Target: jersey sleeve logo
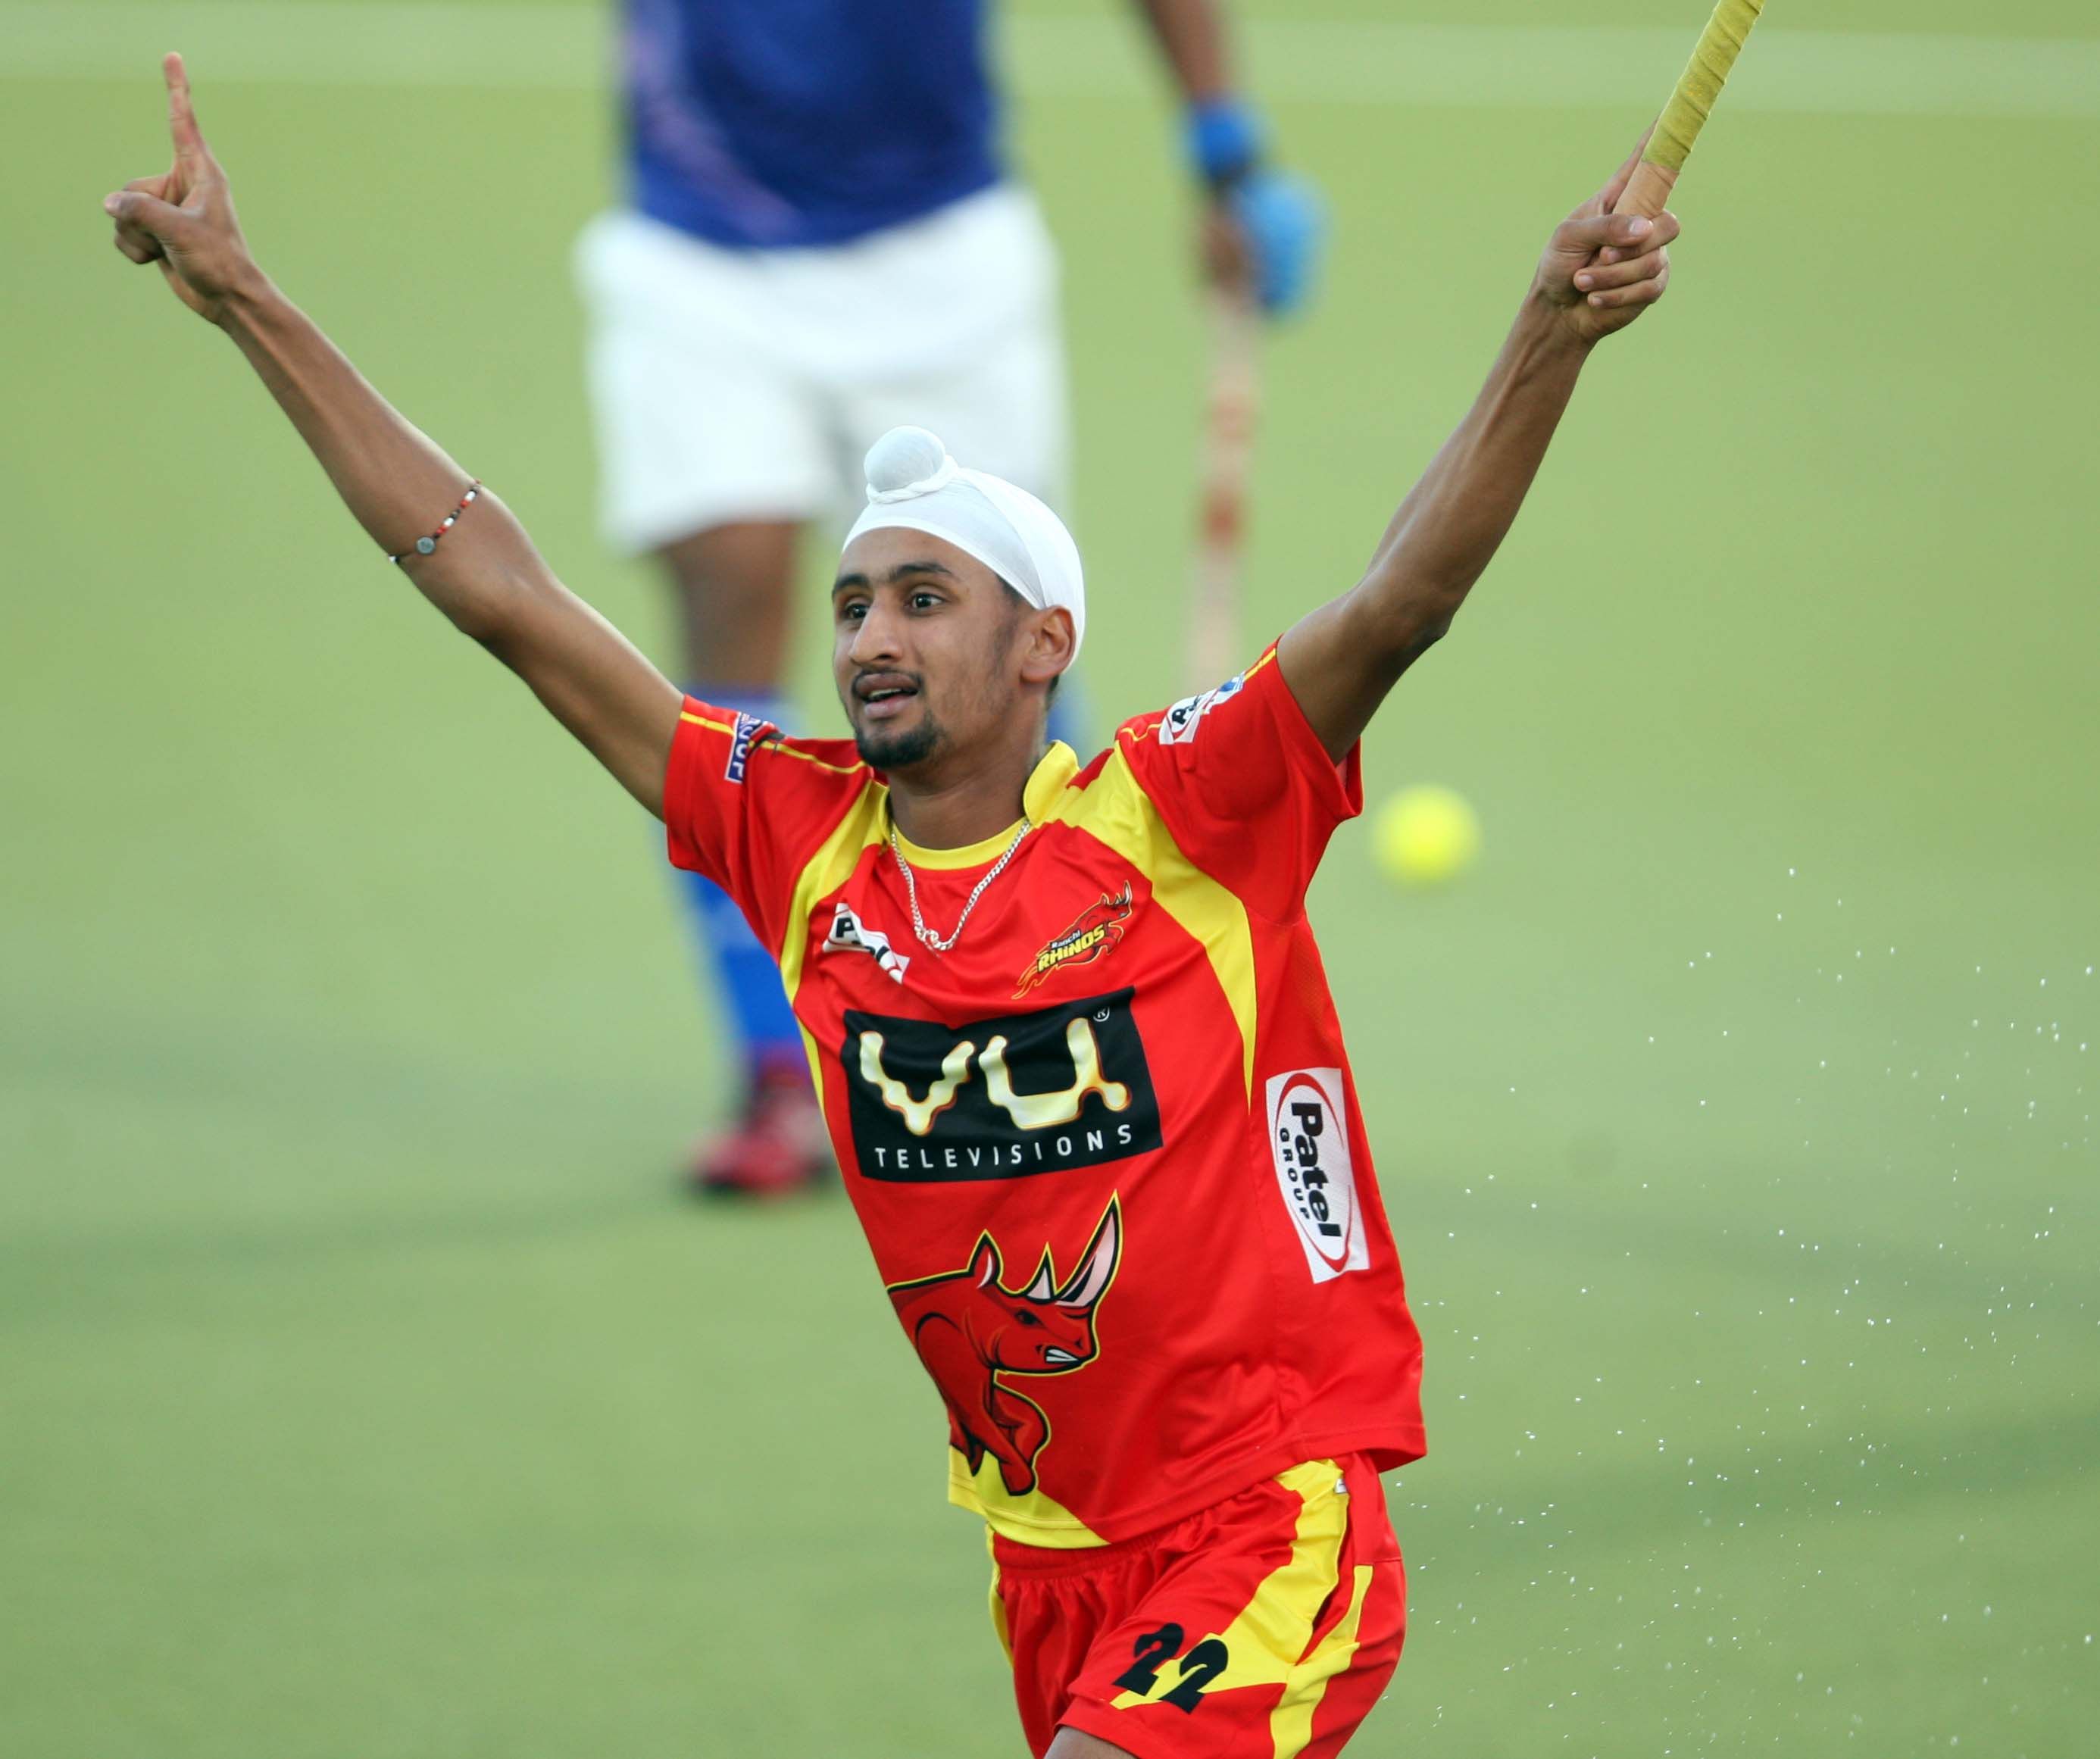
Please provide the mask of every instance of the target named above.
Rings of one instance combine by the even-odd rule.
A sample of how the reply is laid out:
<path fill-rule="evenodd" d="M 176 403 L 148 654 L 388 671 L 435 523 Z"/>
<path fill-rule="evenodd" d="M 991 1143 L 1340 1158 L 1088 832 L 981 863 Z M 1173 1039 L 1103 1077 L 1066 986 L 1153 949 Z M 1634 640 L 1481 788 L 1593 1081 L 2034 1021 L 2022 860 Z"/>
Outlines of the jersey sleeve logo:
<path fill-rule="evenodd" d="M 901 985 L 911 961 L 909 956 L 896 954 L 886 933 L 865 927 L 849 906 L 840 902 L 836 907 L 831 927 L 822 947 L 825 952 L 855 952 L 872 956 L 878 968 Z"/>
<path fill-rule="evenodd" d="M 749 758 L 754 748 L 763 739 L 778 736 L 778 729 L 770 722 L 744 712 L 738 712 L 732 731 L 730 749 L 724 774 L 727 781 L 738 784 L 744 783 Z"/>
<path fill-rule="evenodd" d="M 1118 895 L 1104 894 L 1080 914 L 1069 928 L 1048 942 L 1022 972 L 1014 996 L 1018 999 L 1057 973 L 1069 968 L 1090 964 L 1111 953 L 1124 935 L 1123 925 L 1134 908 L 1132 889 L 1127 882 Z"/>
<path fill-rule="evenodd" d="M 1037 1485 L 1036 1461 L 1050 1438 L 1050 1422 L 1041 1407 L 999 1377 L 1061 1375 L 1083 1368 L 1098 1356 L 1097 1311 L 1120 1266 L 1123 1235 L 1119 1199 L 1112 1197 L 1070 1276 L 1060 1283 L 1047 1244 L 1030 1281 L 1019 1290 L 1004 1286 L 1002 1253 L 990 1232 L 982 1232 L 964 1268 L 888 1286 L 898 1316 L 942 1396 L 951 1419 L 951 1445 L 963 1454 L 973 1475 L 987 1455 L 996 1460 L 1003 1484 L 1011 1495 L 1026 1495 Z"/>
<path fill-rule="evenodd" d="M 1166 712 L 1159 724 L 1158 736 L 1159 744 L 1170 745 L 1189 743 L 1193 739 L 1205 716 L 1239 693 L 1245 683 L 1244 676 L 1237 676 L 1210 690 L 1176 703 Z"/>
<path fill-rule="evenodd" d="M 1160 1148 L 1160 1110 L 1132 1007 L 1133 990 L 1127 989 L 1063 1005 L 950 1026 L 848 1009 L 840 1050 L 857 1166 L 862 1176 L 885 1182 L 931 1183 L 1013 1178 L 1097 1165 Z"/>
<path fill-rule="evenodd" d="M 1340 1070 L 1329 1068 L 1299 1070 L 1271 1078 L 1265 1085 L 1269 1133 L 1280 1191 L 1299 1238 L 1312 1279 L 1317 1284 L 1369 1266 L 1368 1244 L 1356 1189 Z"/>

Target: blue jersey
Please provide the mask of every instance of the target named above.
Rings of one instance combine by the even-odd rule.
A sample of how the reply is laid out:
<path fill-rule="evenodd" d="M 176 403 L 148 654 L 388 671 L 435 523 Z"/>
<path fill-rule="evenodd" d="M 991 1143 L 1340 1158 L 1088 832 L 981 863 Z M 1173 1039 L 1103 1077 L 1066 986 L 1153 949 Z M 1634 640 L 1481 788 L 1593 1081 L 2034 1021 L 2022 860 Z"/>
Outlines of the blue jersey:
<path fill-rule="evenodd" d="M 644 214 L 723 245 L 777 248 L 836 244 L 920 216 L 997 182 L 997 100 L 985 66 L 982 0 L 626 0 L 625 73 L 632 200 Z"/>

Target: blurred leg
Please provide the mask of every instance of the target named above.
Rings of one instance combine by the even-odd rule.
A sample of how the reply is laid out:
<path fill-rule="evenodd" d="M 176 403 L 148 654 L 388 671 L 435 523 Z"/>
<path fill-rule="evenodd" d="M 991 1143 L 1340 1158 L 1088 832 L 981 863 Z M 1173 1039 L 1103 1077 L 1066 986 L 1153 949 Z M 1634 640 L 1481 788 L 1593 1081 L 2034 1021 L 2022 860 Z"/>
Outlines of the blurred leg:
<path fill-rule="evenodd" d="M 786 522 L 748 522 L 717 526 L 672 543 L 661 549 L 678 607 L 687 690 L 705 701 L 781 725 L 788 716 L 779 687 L 792 617 L 788 599 L 797 528 Z M 804 1059 L 799 1030 L 788 1003 L 774 961 L 724 892 L 696 874 L 682 876 L 699 940 L 711 961 L 735 1025 L 743 1069 L 754 1088 L 784 1066 L 801 1079 Z"/>
<path fill-rule="evenodd" d="M 685 687 L 704 700 L 783 725 L 788 715 L 778 693 L 792 618 L 789 602 L 796 532 L 801 522 L 835 497 L 820 401 L 788 360 L 759 345 L 773 302 L 765 267 L 628 213 L 593 221 L 578 244 L 578 270 L 590 320 L 589 367 L 600 452 L 604 527 L 616 548 L 660 558 L 676 597 Z M 680 892 L 730 1027 L 712 1039 L 732 1039 L 744 1094 L 737 1124 L 701 1148 L 691 1170 L 708 1188 L 767 1192 L 795 1188 L 827 1164 L 798 1030 L 773 960 L 724 893 L 695 875 L 679 875 Z"/>
<path fill-rule="evenodd" d="M 720 524 L 672 542 L 659 550 L 677 595 L 686 678 L 706 681 L 724 694 L 712 694 L 697 681 L 688 685 L 696 694 L 725 707 L 739 707 L 735 693 L 777 695 L 780 689 L 792 618 L 790 596 L 798 527 L 786 521 L 758 520 Z"/>
<path fill-rule="evenodd" d="M 678 875 L 695 937 L 734 1023 L 746 1090 L 741 1115 L 731 1127 L 701 1144 L 690 1172 L 701 1188 L 765 1196 L 807 1184 L 827 1163 L 822 1130 L 811 1096 L 800 1029 L 789 1006 L 772 951 L 762 946 L 728 894 L 699 874 Z M 754 521 L 717 526 L 668 544 L 660 550 L 677 602 L 688 691 L 704 701 L 783 725 L 788 715 L 779 687 L 792 618 L 790 596 L 797 528 L 787 522 Z"/>

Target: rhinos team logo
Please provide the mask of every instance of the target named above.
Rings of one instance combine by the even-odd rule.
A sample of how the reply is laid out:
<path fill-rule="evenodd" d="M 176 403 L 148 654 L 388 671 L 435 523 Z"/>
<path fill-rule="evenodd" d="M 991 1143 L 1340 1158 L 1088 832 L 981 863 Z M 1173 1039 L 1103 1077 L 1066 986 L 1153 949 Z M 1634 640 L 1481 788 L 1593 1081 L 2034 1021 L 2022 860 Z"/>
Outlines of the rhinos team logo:
<path fill-rule="evenodd" d="M 1118 895 L 1105 894 L 1081 913 L 1068 929 L 1046 944 L 1021 976 L 1015 995 L 1021 998 L 1057 973 L 1071 967 L 1092 963 L 1111 953 L 1123 936 L 1123 924 L 1132 911 L 1132 889 L 1127 882 Z"/>
<path fill-rule="evenodd" d="M 1092 1166 L 1156 1150 L 1162 1145 L 1159 1109 L 1127 989 L 1059 1006 L 950 1026 L 847 1009 L 840 1054 L 858 1171 L 872 1180 L 922 1183 L 1012 1178 Z"/>
<path fill-rule="evenodd" d="M 1048 1418 L 1039 1406 L 999 1378 L 1064 1374 L 1083 1367 L 1098 1354 L 1096 1312 L 1118 1267 L 1122 1235 L 1119 1201 L 1112 1198 L 1071 1277 L 1059 1284 L 1047 1245 L 1031 1281 L 1020 1291 L 1004 1286 L 1002 1254 L 989 1232 L 982 1234 L 965 1269 L 889 1286 L 898 1315 L 942 1395 L 951 1419 L 951 1440 L 973 1476 L 987 1455 L 995 1459 L 1007 1492 L 1023 1496 L 1036 1488 L 1035 1460 L 1051 1436 Z"/>

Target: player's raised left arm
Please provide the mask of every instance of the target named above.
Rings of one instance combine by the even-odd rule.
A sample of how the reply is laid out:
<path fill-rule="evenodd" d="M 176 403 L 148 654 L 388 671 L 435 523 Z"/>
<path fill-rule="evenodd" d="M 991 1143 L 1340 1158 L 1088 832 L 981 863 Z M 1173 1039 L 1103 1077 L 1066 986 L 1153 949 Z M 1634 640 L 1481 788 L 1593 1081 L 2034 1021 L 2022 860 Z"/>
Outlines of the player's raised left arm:
<path fill-rule="evenodd" d="M 1308 615 L 1281 638 L 1277 663 L 1312 725 L 1338 761 L 1350 749 L 1404 671 L 1443 634 L 1512 524 L 1593 347 L 1661 298 L 1670 275 L 1666 246 L 1678 234 L 1677 221 L 1666 211 L 1652 220 L 1610 213 L 1638 157 L 1638 151 L 1608 184 L 1555 230 L 1518 315 L 1472 408 L 1395 514 L 1362 580 L 1349 592 Z"/>
<path fill-rule="evenodd" d="M 324 469 L 351 514 L 433 604 L 518 675 L 554 714 L 643 805 L 660 816 L 665 765 L 679 721 L 681 695 L 619 633 L 554 577 L 522 526 L 495 496 L 482 491 L 464 505 L 470 476 L 386 402 L 254 263 L 235 216 L 227 177 L 199 132 L 180 57 L 165 60 L 174 160 L 165 174 L 136 180 L 105 199 L 118 250 L 135 264 L 157 264 L 175 296 L 233 340 Z M 435 542 L 441 520 L 460 513 Z"/>

